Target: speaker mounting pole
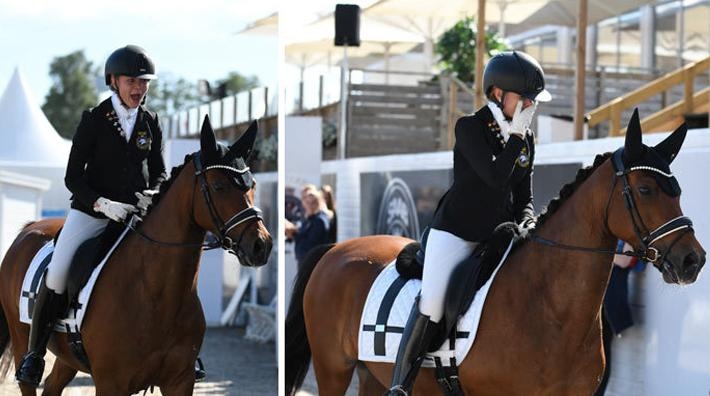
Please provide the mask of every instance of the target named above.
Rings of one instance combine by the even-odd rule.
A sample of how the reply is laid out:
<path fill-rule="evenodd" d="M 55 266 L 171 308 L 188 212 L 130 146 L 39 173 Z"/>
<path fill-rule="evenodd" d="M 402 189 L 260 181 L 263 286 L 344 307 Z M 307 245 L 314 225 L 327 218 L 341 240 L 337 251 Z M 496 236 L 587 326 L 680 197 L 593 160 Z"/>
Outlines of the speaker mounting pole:
<path fill-rule="evenodd" d="M 338 140 L 339 150 L 338 159 L 346 159 L 346 153 L 347 117 L 349 86 L 349 69 L 347 51 L 348 46 L 346 42 L 343 46 L 343 58 L 341 64 L 341 79 L 340 122 L 340 127 Z"/>
<path fill-rule="evenodd" d="M 359 30 L 360 6 L 351 4 L 336 4 L 335 13 L 335 31 L 334 46 L 343 46 L 343 58 L 341 64 L 341 76 L 340 121 L 338 139 L 338 159 L 345 159 L 347 151 L 347 123 L 350 73 L 348 62 L 347 48 L 350 46 L 358 47 L 360 43 Z"/>

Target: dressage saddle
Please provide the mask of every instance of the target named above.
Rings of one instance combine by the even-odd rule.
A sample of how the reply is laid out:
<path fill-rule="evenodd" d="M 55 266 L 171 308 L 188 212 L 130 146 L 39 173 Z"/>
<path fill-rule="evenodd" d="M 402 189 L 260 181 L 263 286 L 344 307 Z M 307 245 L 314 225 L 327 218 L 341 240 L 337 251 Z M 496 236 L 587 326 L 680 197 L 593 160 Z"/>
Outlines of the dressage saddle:
<path fill-rule="evenodd" d="M 429 346 L 429 350 L 438 349 L 450 336 L 455 329 L 459 317 L 467 311 L 473 301 L 475 294 L 490 278 L 498 266 L 512 239 L 517 242 L 525 237 L 526 231 L 522 230 L 516 223 L 508 222 L 498 226 L 487 240 L 479 244 L 471 255 L 458 264 L 452 273 L 447 289 L 445 299 L 444 318 L 439 322 L 441 327 Z M 406 279 L 422 279 L 426 243 L 429 228 L 423 234 L 420 242 L 413 242 L 405 246 L 398 256 L 395 265 L 400 276 Z"/>

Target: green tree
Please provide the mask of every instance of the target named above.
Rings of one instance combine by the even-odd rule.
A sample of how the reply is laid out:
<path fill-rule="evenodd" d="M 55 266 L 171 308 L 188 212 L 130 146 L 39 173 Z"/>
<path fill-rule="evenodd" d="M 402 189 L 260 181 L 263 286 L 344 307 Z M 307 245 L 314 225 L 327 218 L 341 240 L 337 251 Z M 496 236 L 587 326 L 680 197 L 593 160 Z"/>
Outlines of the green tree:
<path fill-rule="evenodd" d="M 169 75 L 160 75 L 158 79 L 151 82 L 149 92 L 147 98 L 147 107 L 151 110 L 156 112 L 162 117 L 173 114 L 184 109 L 199 105 L 201 102 L 196 85 L 182 78 L 174 78 Z"/>
<path fill-rule="evenodd" d="M 261 85 L 257 76 L 245 76 L 237 72 L 230 72 L 226 78 L 217 81 L 214 87 L 219 87 L 224 83 L 224 96 L 234 95 L 240 92 L 255 88 Z"/>
<path fill-rule="evenodd" d="M 436 52 L 440 59 L 440 64 L 442 71 L 454 75 L 464 82 L 470 83 L 474 82 L 476 57 L 476 25 L 473 17 L 467 17 L 462 20 L 458 21 L 453 27 L 443 33 L 436 43 Z M 498 35 L 491 32 L 486 32 L 486 47 L 488 56 L 491 56 L 500 51 L 508 49 L 507 45 Z"/>
<path fill-rule="evenodd" d="M 73 137 L 76 128 L 80 120 L 83 110 L 96 105 L 98 98 L 94 82 L 100 73 L 87 58 L 82 50 L 78 50 L 67 55 L 54 58 L 50 65 L 50 75 L 53 79 L 53 83 L 46 97 L 42 109 L 50 122 L 60 135 L 67 138 Z"/>

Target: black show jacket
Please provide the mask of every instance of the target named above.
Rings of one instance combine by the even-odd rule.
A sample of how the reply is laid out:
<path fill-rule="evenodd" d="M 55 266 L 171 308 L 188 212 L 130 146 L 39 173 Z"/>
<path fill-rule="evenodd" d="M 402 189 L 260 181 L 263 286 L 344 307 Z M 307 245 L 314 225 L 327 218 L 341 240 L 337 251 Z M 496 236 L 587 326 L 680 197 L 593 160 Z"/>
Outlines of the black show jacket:
<path fill-rule="evenodd" d="M 121 134 L 121 127 L 110 98 L 89 110 L 85 111 L 74 135 L 65 177 L 65 183 L 72 195 L 71 207 L 97 218 L 105 217 L 93 210 L 93 204 L 100 197 L 124 203 L 134 204 L 138 201 L 134 193 L 149 189 L 157 189 L 166 178 L 165 165 L 162 155 L 163 147 L 163 139 L 157 115 L 141 106 L 138 111 L 137 118 L 132 135 L 128 141 Z"/>
<path fill-rule="evenodd" d="M 487 239 L 498 224 L 508 221 L 515 221 L 519 223 L 534 216 L 532 185 L 532 180 L 534 153 L 534 135 L 528 134 L 522 139 L 514 134 L 510 136 L 507 143 L 503 144 L 497 135 L 500 129 L 489 108 L 485 106 L 473 115 L 465 116 L 458 120 L 455 129 L 456 142 L 453 150 L 454 158 L 454 178 L 452 186 L 442 198 L 433 219 L 431 227 L 449 232 L 465 240 L 479 242 Z"/>

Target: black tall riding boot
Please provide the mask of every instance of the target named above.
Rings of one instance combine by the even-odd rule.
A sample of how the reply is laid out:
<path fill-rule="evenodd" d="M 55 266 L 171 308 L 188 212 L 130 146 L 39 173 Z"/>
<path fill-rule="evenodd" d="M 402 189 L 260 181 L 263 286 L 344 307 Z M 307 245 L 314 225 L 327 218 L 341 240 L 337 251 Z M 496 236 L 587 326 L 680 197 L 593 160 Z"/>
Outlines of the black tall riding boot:
<path fill-rule="evenodd" d="M 47 344 L 52 333 L 54 324 L 58 317 L 62 312 L 64 305 L 64 296 L 57 294 L 52 290 L 47 287 L 43 277 L 34 305 L 29 337 L 28 351 L 24 356 L 18 369 L 17 369 L 15 378 L 19 382 L 30 386 L 37 387 L 41 380 L 44 369 L 44 358 L 46 351 Z"/>
<path fill-rule="evenodd" d="M 406 396 L 410 393 L 418 371 L 422 363 L 424 354 L 428 348 L 431 340 L 437 329 L 437 323 L 430 321 L 428 316 L 421 314 L 418 307 L 419 297 L 417 297 L 408 319 L 402 335 L 394 368 L 391 385 L 390 389 L 384 394 L 387 396 Z"/>

